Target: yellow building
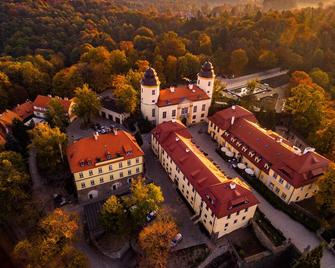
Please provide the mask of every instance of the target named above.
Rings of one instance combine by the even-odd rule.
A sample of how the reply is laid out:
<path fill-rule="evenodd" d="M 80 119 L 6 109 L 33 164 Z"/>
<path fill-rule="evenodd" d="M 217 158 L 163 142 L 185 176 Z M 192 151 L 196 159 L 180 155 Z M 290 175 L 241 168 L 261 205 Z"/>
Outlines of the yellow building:
<path fill-rule="evenodd" d="M 303 151 L 296 147 L 275 132 L 261 128 L 258 124 L 256 119 L 251 112 L 239 106 L 233 106 L 215 114 L 209 118 L 208 132 L 214 140 L 216 140 L 221 149 L 229 156 L 237 158 L 238 162 L 244 163 L 241 167 L 247 168 L 271 190 L 284 201 L 287 203 L 299 201 L 313 196 L 317 191 L 316 181 L 324 172 L 327 168 L 329 160 L 316 153 L 313 148 L 307 148 Z"/>
<path fill-rule="evenodd" d="M 128 132 L 114 130 L 113 133 L 100 135 L 96 134 L 92 137 L 84 138 L 71 144 L 67 148 L 67 156 L 70 168 L 73 174 L 78 195 L 79 202 L 89 201 L 92 199 L 103 198 L 112 194 L 123 192 L 128 189 L 132 179 L 142 175 L 144 166 L 143 152 L 134 138 Z"/>
<path fill-rule="evenodd" d="M 151 140 L 152 144 L 152 149 L 167 172 L 171 180 L 178 188 L 194 211 L 197 219 L 207 230 L 214 238 L 218 238 L 239 228 L 246 226 L 255 213 L 258 202 L 246 184 L 237 178 L 232 180 L 227 179 L 199 150 L 191 141 L 191 135 L 185 126 L 178 121 L 169 121 L 158 125 L 152 132 Z"/>

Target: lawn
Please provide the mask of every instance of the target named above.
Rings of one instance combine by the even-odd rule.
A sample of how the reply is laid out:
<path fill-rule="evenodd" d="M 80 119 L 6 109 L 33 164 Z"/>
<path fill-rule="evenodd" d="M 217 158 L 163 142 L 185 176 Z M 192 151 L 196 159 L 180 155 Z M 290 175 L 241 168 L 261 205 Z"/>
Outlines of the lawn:
<path fill-rule="evenodd" d="M 209 254 L 210 252 L 206 244 L 202 244 L 200 245 L 199 245 L 175 251 L 171 255 L 169 259 L 168 267 L 175 268 L 175 267 L 182 268 L 190 268 L 194 267 L 194 268 L 199 266 L 199 264 L 203 262 Z"/>

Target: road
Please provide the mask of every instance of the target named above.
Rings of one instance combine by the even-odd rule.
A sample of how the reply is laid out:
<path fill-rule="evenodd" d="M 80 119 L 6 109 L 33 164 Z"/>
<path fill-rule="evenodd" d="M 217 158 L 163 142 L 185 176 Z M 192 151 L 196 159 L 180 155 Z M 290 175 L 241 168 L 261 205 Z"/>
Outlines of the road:
<path fill-rule="evenodd" d="M 290 218 L 290 217 L 281 211 L 274 208 L 259 194 L 254 189 L 253 192 L 260 202 L 259 207 L 261 211 L 265 214 L 275 227 L 282 231 L 286 238 L 290 238 L 291 240 L 300 251 L 304 251 L 307 246 L 313 248 L 319 245 L 320 241 L 316 234 L 308 230 L 304 226 Z M 211 140 L 210 136 L 206 134 L 207 126 L 208 125 L 202 124 L 188 128 L 192 134 L 194 142 L 199 146 L 202 151 L 206 152 L 211 159 L 218 164 L 228 177 L 240 177 L 215 151 L 217 144 Z M 335 268 L 335 257 L 328 249 L 324 249 L 323 256 L 321 262 L 321 268 Z M 202 132 L 198 133 L 201 128 Z"/>
<path fill-rule="evenodd" d="M 249 81 L 257 79 L 258 80 L 263 80 L 286 74 L 288 73 L 288 70 L 282 70 L 279 68 L 275 68 L 263 72 L 255 73 L 235 78 L 231 79 L 221 78 L 223 77 L 217 77 L 217 81 L 218 80 L 222 83 L 223 83 L 227 86 L 226 89 L 231 89 L 240 88 L 246 86 Z"/>

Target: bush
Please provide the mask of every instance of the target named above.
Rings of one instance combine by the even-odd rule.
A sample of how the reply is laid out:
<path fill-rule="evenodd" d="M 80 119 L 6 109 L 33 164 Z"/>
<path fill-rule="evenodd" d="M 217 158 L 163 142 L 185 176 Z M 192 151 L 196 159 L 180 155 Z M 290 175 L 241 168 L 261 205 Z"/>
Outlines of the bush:
<path fill-rule="evenodd" d="M 245 180 L 275 208 L 281 210 L 287 214 L 293 219 L 301 223 L 307 228 L 312 231 L 317 231 L 321 226 L 320 221 L 313 218 L 302 211 L 297 209 L 291 205 L 289 205 L 284 202 L 270 190 L 260 181 L 254 177 L 247 176 L 239 172 L 238 172 Z M 222 152 L 218 150 L 217 151 L 221 157 L 222 156 Z"/>

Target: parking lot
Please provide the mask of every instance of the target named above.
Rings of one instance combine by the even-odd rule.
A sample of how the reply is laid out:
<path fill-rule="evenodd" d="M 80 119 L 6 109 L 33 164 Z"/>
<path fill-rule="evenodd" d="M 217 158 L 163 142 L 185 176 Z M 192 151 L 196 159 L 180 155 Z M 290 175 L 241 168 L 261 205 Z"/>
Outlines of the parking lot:
<path fill-rule="evenodd" d="M 150 146 L 150 135 L 146 133 L 143 137 L 144 143 L 142 147 L 145 154 L 146 176 L 153 179 L 154 183 L 161 187 L 165 199 L 163 207 L 167 209 L 172 215 L 175 219 L 178 226 L 179 231 L 183 236 L 183 240 L 177 245 L 175 249 L 179 249 L 188 247 L 204 243 L 211 244 L 209 239 L 206 234 L 201 231 L 199 225 L 192 222 L 191 218 L 194 214 L 192 210 L 188 208 L 185 202 L 182 198 L 178 193 L 174 185 L 170 180 L 167 174 L 161 165 L 159 161 L 155 156 L 152 151 Z"/>
<path fill-rule="evenodd" d="M 69 139 L 69 143 L 84 137 L 93 136 L 94 133 L 97 132 L 100 134 L 104 134 L 110 132 L 114 128 L 121 129 L 125 129 L 125 127 L 124 126 L 113 121 L 99 116 L 95 116 L 92 120 L 92 122 L 89 127 L 83 128 L 81 126 L 81 120 L 77 119 L 71 123 L 67 129 L 67 135 Z"/>

